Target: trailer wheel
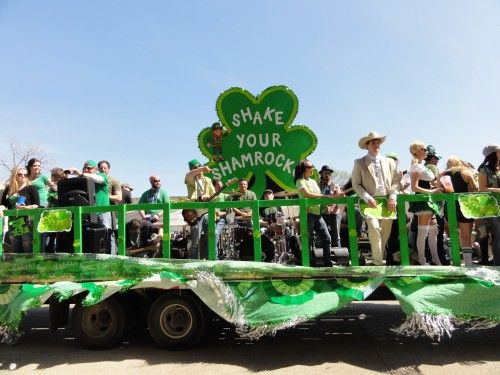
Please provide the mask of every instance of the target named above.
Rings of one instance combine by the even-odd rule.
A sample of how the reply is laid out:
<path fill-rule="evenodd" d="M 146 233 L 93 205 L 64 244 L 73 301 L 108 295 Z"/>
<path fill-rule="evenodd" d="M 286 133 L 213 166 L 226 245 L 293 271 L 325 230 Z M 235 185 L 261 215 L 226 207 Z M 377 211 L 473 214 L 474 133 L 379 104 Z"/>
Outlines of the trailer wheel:
<path fill-rule="evenodd" d="M 199 302 L 187 295 L 179 296 L 164 295 L 158 298 L 151 307 L 148 314 L 148 326 L 150 334 L 153 339 L 160 347 L 172 349 L 181 349 L 195 346 L 200 342 L 203 336 L 205 328 L 205 315 Z"/>
<path fill-rule="evenodd" d="M 77 303 L 73 309 L 71 323 L 74 334 L 78 341 L 87 348 L 94 349 L 102 349 L 109 348 L 117 344 L 123 337 L 126 324 L 126 316 L 123 308 L 120 302 L 114 297 L 111 297 L 95 305 L 84 307 L 81 302 Z"/>

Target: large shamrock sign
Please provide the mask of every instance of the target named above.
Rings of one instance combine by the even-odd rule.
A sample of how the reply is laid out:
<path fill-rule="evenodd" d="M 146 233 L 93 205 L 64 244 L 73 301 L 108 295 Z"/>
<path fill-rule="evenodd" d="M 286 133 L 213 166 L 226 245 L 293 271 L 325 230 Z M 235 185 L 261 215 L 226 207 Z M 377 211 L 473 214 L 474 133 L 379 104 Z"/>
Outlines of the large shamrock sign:
<path fill-rule="evenodd" d="M 268 88 L 256 97 L 242 88 L 233 87 L 223 92 L 217 100 L 216 106 L 217 114 L 223 127 L 215 124 L 210 128 L 203 129 L 198 137 L 199 149 L 211 161 L 209 165 L 213 170 L 213 176 L 225 181 L 233 177 L 249 179 L 254 176 L 254 182 L 251 188 L 260 197 L 266 188 L 266 175 L 284 190 L 292 190 L 296 188 L 293 182 L 294 170 L 298 162 L 313 152 L 317 144 L 317 138 L 310 129 L 302 125 L 292 125 L 298 110 L 298 100 L 293 91 L 284 86 L 273 86 Z"/>

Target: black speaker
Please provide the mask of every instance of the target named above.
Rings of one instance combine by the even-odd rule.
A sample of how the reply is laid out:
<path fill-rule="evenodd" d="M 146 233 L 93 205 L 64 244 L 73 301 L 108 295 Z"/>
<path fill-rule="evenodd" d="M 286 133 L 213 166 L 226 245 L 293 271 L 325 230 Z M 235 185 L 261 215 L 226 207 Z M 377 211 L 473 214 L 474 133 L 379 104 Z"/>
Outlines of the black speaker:
<path fill-rule="evenodd" d="M 95 206 L 95 182 L 85 177 L 77 177 L 58 181 L 58 207 L 79 206 Z M 97 222 L 97 214 L 83 214 L 82 219 L 83 223 Z"/>
<path fill-rule="evenodd" d="M 91 206 L 95 205 L 95 182 L 85 177 L 76 177 L 74 178 L 69 178 L 58 182 L 58 205 L 62 207 L 69 206 Z"/>
<path fill-rule="evenodd" d="M 99 254 L 110 253 L 110 249 L 108 245 L 110 244 L 110 234 L 108 228 L 101 224 L 94 223 L 90 223 L 83 226 L 82 230 L 83 250 L 84 253 L 97 253 Z"/>
<path fill-rule="evenodd" d="M 95 253 L 99 254 L 110 253 L 110 230 L 101 224 L 95 223 L 87 223 L 82 226 L 82 245 L 84 253 Z M 61 232 L 57 233 L 56 250 L 58 253 L 62 252 L 67 253 L 73 253 L 73 246 L 74 234 L 73 228 L 68 232 Z"/>
<path fill-rule="evenodd" d="M 81 206 L 91 206 L 95 205 L 95 182 L 85 177 L 76 177 L 58 181 L 58 207 Z M 61 232 L 57 233 L 56 246 L 56 251 L 73 253 L 73 239 L 74 241 L 73 227 L 70 232 Z M 97 222 L 97 214 L 84 214 L 81 221 L 85 224 Z"/>

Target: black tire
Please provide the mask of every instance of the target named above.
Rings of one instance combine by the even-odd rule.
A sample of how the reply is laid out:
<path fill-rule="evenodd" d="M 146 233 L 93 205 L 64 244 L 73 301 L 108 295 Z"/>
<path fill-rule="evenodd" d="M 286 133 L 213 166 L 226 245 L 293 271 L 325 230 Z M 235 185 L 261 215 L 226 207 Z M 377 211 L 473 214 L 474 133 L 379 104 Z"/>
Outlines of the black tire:
<path fill-rule="evenodd" d="M 163 348 L 174 349 L 181 349 L 193 347 L 201 341 L 205 330 L 206 322 L 205 314 L 199 302 L 189 295 L 177 296 L 167 295 L 163 295 L 156 300 L 151 307 L 148 314 L 148 328 L 151 336 L 157 345 Z"/>
<path fill-rule="evenodd" d="M 71 317 L 71 326 L 77 340 L 84 346 L 90 349 L 106 349 L 114 346 L 122 340 L 125 330 L 127 318 L 122 305 L 117 298 L 111 297 L 97 304 L 85 307 L 79 302 L 74 306 Z"/>

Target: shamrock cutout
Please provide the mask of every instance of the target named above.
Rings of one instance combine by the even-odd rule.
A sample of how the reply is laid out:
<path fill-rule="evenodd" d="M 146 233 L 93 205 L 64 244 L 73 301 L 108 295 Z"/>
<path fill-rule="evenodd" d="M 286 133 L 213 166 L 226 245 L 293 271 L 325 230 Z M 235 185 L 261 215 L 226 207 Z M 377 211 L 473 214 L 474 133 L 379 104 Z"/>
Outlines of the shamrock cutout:
<path fill-rule="evenodd" d="M 57 210 L 43 211 L 37 228 L 40 233 L 51 232 L 60 232 L 64 231 L 69 232 L 72 227 L 72 213 L 67 210 L 61 209 Z"/>
<path fill-rule="evenodd" d="M 459 194 L 458 199 L 462 213 L 467 218 L 471 218 L 476 219 L 494 217 L 500 216 L 500 210 L 498 202 L 494 196 L 485 194 Z"/>
<path fill-rule="evenodd" d="M 225 181 L 235 177 L 250 179 L 253 175 L 256 179 L 251 189 L 260 197 L 266 188 L 266 175 L 284 190 L 290 191 L 296 188 L 293 179 L 294 170 L 298 162 L 312 153 L 317 146 L 317 138 L 311 130 L 303 125 L 292 125 L 298 110 L 298 100 L 293 91 L 284 86 L 273 86 L 268 88 L 256 97 L 242 88 L 233 87 L 223 92 L 216 101 L 216 112 L 224 128 L 213 127 L 203 129 L 198 136 L 198 143 L 201 151 L 210 161 L 209 165 L 213 170 L 213 176 Z"/>

